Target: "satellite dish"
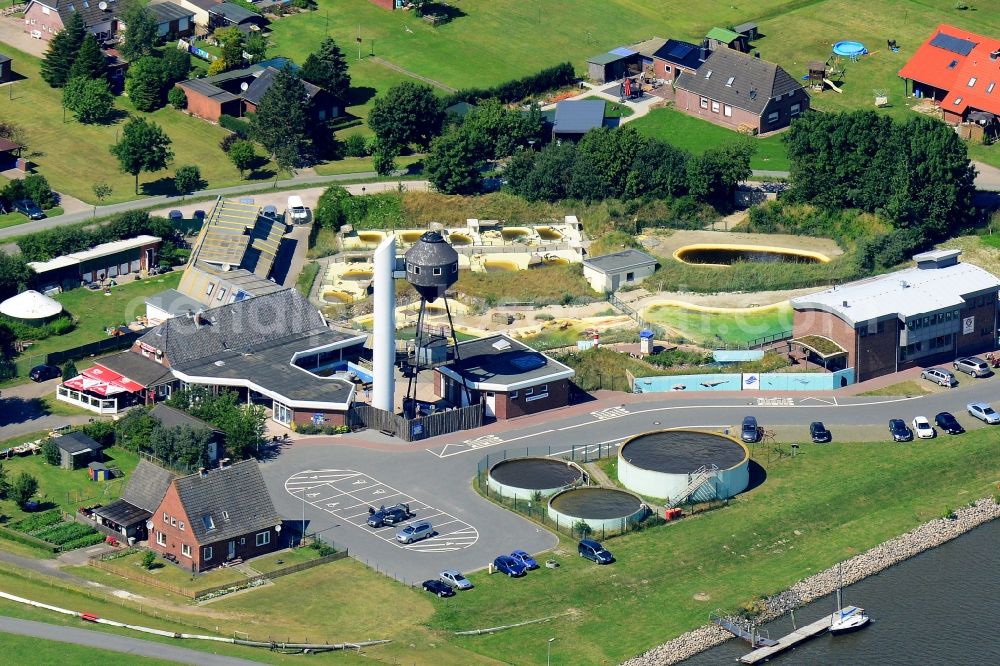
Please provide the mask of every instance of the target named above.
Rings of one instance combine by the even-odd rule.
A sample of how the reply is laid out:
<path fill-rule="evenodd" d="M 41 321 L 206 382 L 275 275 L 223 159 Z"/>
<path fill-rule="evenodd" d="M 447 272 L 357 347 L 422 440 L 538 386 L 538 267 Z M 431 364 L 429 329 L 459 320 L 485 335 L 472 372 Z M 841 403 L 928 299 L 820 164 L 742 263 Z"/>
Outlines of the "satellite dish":
<path fill-rule="evenodd" d="M 240 85 L 241 91 L 245 91 L 248 89 L 249 85 L 247 82 L 242 82 Z"/>
<path fill-rule="evenodd" d="M 108 9 L 108 3 L 102 0 L 98 5 L 100 10 L 103 11 L 107 11 Z"/>

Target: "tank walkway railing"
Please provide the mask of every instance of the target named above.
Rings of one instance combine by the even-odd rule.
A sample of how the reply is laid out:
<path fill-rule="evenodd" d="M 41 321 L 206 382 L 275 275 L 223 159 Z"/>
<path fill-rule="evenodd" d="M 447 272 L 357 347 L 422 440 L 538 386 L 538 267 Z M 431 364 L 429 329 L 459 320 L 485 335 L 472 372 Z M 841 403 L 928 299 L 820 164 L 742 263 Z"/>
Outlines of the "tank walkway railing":
<path fill-rule="evenodd" d="M 695 493 L 699 488 L 711 479 L 716 477 L 719 472 L 719 468 L 713 464 L 709 466 L 702 465 L 690 475 L 690 480 L 687 486 L 677 495 L 673 499 L 668 500 L 667 507 L 672 508 L 682 503 Z"/>
<path fill-rule="evenodd" d="M 632 319 L 639 325 L 641 329 L 645 329 L 653 331 L 655 336 L 662 337 L 666 334 L 662 328 L 645 320 L 637 310 L 617 297 L 614 292 L 606 292 L 606 301 L 613 307 Z"/>

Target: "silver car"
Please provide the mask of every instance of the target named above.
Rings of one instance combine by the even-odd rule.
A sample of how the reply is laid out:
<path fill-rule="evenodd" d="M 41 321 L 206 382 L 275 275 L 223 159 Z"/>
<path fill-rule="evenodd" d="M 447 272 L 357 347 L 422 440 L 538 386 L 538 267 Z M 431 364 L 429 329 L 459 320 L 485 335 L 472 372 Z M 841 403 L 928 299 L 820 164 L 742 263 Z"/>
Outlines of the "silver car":
<path fill-rule="evenodd" d="M 439 579 L 447 584 L 460 590 L 466 590 L 471 589 L 473 585 L 463 574 L 456 570 L 444 570 L 439 575 Z"/>
<path fill-rule="evenodd" d="M 953 373 L 942 368 L 935 367 L 926 369 L 921 372 L 921 378 L 925 379 L 945 387 L 954 387 L 957 383 L 956 377 Z"/>
<path fill-rule="evenodd" d="M 991 371 L 986 361 L 978 357 L 968 357 L 959 359 L 954 362 L 954 369 L 968 374 L 973 377 L 984 377 L 989 375 Z"/>
<path fill-rule="evenodd" d="M 981 420 L 986 423 L 991 425 L 1000 423 L 1000 415 L 987 403 L 972 403 L 967 405 L 967 410 L 970 415 Z"/>
<path fill-rule="evenodd" d="M 405 544 L 409 544 L 431 536 L 434 532 L 432 525 L 429 521 L 420 521 L 407 526 L 403 529 L 397 532 L 395 536 L 396 540 Z"/>

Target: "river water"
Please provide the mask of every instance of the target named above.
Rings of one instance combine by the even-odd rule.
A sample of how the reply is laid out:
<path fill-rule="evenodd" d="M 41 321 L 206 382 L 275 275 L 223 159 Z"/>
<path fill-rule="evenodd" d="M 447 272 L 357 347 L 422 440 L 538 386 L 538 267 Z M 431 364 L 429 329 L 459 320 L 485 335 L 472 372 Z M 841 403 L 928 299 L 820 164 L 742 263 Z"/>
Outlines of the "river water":
<path fill-rule="evenodd" d="M 864 607 L 872 618 L 870 626 L 856 633 L 836 637 L 824 634 L 772 659 L 770 663 L 780 666 L 819 665 L 906 665 L 945 664 L 949 666 L 1000 666 L 1000 521 L 993 521 L 945 544 L 844 589 L 844 604 Z M 750 651 L 747 643 L 734 639 L 683 662 L 685 666 L 729 664 Z M 834 596 L 830 595 L 795 611 L 797 626 L 810 623 L 835 610 Z M 786 616 L 763 627 L 773 639 L 792 631 L 791 619 Z"/>

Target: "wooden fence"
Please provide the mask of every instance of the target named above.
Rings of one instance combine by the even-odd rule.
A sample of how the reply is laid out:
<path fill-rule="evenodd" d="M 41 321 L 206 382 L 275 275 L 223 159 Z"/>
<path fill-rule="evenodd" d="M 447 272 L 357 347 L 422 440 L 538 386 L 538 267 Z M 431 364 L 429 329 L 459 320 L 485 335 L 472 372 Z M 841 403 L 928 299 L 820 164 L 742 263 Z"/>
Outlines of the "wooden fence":
<path fill-rule="evenodd" d="M 410 419 L 366 404 L 354 405 L 348 415 L 349 423 L 352 427 L 363 427 L 380 431 L 408 442 L 416 441 L 464 430 L 478 428 L 483 425 L 484 409 L 482 404 L 471 405 L 466 407 L 437 412 L 427 416 Z"/>

